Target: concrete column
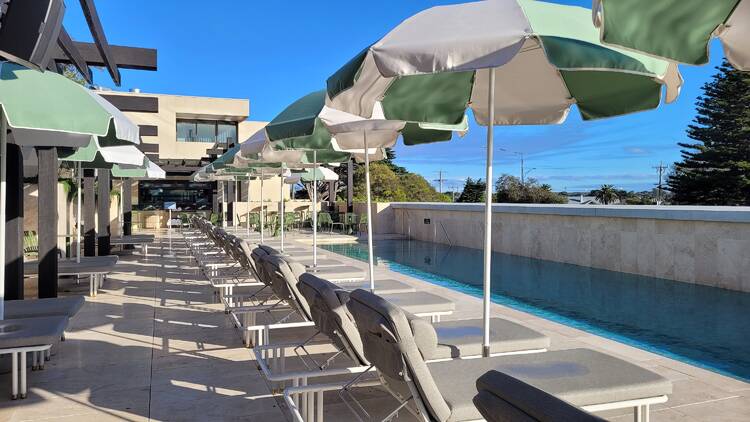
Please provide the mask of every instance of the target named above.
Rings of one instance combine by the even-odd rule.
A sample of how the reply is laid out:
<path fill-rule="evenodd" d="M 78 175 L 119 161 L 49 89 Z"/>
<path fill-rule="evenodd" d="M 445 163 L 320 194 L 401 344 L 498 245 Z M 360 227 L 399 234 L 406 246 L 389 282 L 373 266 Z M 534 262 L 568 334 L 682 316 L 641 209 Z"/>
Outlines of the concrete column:
<path fill-rule="evenodd" d="M 95 177 L 95 170 L 91 169 L 84 169 L 83 194 L 83 211 L 82 213 L 84 230 L 84 256 L 96 256 L 96 227 L 95 225 L 96 215 Z"/>
<path fill-rule="evenodd" d="M 329 180 L 328 185 L 329 203 L 331 203 L 331 205 L 335 205 L 336 200 L 335 183 L 334 181 L 330 181 Z"/>
<path fill-rule="evenodd" d="M 97 190 L 97 238 L 98 246 L 97 251 L 99 256 L 109 255 L 110 251 L 110 215 L 109 211 L 110 205 L 110 193 L 111 189 L 110 182 L 110 173 L 108 169 L 99 169 L 97 177 L 98 181 Z"/>
<path fill-rule="evenodd" d="M 227 182 L 227 188 L 226 192 L 227 196 L 226 200 L 227 204 L 227 226 L 232 226 L 233 221 L 234 209 L 234 195 L 236 182 Z"/>
<path fill-rule="evenodd" d="M 123 190 L 122 206 L 123 208 L 123 235 L 132 235 L 132 182 L 126 179 L 122 181 L 124 183 Z"/>
<path fill-rule="evenodd" d="M 58 283 L 58 259 L 57 236 L 58 219 L 57 210 L 57 199 L 58 157 L 56 148 L 39 148 L 38 153 L 38 233 L 39 255 L 38 298 L 52 298 L 57 297 Z"/>
<path fill-rule="evenodd" d="M 24 211 L 23 158 L 19 145 L 7 143 L 7 147 L 6 200 L 6 243 L 5 270 L 6 274 L 4 300 L 24 299 L 24 291 L 23 251 Z"/>

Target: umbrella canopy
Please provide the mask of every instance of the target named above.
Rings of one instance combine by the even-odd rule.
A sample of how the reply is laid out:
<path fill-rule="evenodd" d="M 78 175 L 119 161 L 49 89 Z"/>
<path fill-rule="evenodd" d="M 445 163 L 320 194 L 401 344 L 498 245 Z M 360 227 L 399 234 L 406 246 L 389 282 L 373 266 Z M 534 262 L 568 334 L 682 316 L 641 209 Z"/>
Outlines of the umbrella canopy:
<path fill-rule="evenodd" d="M 120 164 L 137 166 L 142 164 L 145 156 L 135 145 L 129 142 L 96 137 L 97 136 L 90 136 L 89 144 L 78 148 L 58 148 L 58 156 L 61 161 L 76 162 L 80 162 L 84 168 L 111 168 L 113 164 Z"/>
<path fill-rule="evenodd" d="M 708 63 L 708 43 L 715 37 L 721 40 L 727 60 L 738 70 L 750 71 L 750 0 L 715 0 L 711 1 L 699 0 L 631 0 L 626 2 L 614 0 L 593 0 L 593 13 L 594 23 L 600 30 L 601 39 L 603 43 L 639 51 L 687 64 L 699 65 Z"/>
<path fill-rule="evenodd" d="M 599 42 L 597 30 L 587 23 L 591 11 L 581 8 L 527 0 L 495 0 L 434 7 L 408 18 L 376 43 L 365 49 L 342 67 L 327 80 L 327 106 L 361 117 L 452 125 L 460 123 L 470 107 L 478 124 L 487 126 L 487 145 L 483 281 L 484 299 L 484 354 L 489 355 L 491 286 L 493 125 L 529 125 L 562 123 L 575 104 L 585 121 L 657 108 L 661 101 L 662 89 L 666 85 L 666 100 L 671 102 L 677 97 L 682 80 L 675 64 L 638 53 L 606 47 Z"/>
<path fill-rule="evenodd" d="M 327 80 L 328 106 L 367 118 L 380 115 L 387 119 L 452 125 L 463 121 L 467 106 L 471 108 L 479 124 L 516 125 L 561 123 L 567 116 L 572 105 L 576 104 L 584 119 L 602 118 L 656 108 L 660 102 L 662 86 L 667 86 L 667 101 L 673 101 L 678 96 L 681 80 L 676 65 L 638 53 L 605 47 L 599 41 L 598 32 L 588 23 L 591 14 L 587 9 L 528 0 L 496 0 L 435 7 L 416 14 L 392 30 L 383 38 L 354 57 Z M 488 94 L 491 67 L 499 69 L 492 87 L 499 95 L 494 98 L 495 117 L 490 121 Z"/>
<path fill-rule="evenodd" d="M 318 167 L 311 169 L 307 169 L 304 173 L 299 173 L 299 177 L 301 181 L 305 182 L 324 181 L 334 181 L 339 180 L 339 176 L 335 172 L 328 168 L 324 167 Z"/>
<path fill-rule="evenodd" d="M 133 123 L 120 111 L 96 93 L 60 75 L 50 72 L 41 73 L 10 62 L 0 62 L 0 106 L 17 144 L 27 146 L 83 147 L 90 144 L 91 135 L 99 137 L 103 146 L 109 141 L 119 140 L 136 144 L 140 143 L 138 126 Z"/>
<path fill-rule="evenodd" d="M 121 165 L 117 164 L 113 166 L 111 170 L 112 176 L 117 178 L 140 179 L 162 179 L 166 178 L 166 172 L 157 165 L 151 161 L 148 157 L 144 157 L 140 166 Z"/>

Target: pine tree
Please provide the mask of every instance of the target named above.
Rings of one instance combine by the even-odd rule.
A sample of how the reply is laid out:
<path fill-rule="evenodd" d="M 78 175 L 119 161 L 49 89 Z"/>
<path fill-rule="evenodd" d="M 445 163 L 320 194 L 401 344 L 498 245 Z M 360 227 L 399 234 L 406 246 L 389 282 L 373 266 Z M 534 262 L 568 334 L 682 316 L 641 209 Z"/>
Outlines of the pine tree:
<path fill-rule="evenodd" d="M 457 202 L 477 203 L 484 201 L 484 196 L 486 188 L 485 182 L 481 179 L 477 179 L 467 178 L 463 190 L 461 194 L 457 200 Z"/>
<path fill-rule="evenodd" d="M 718 69 L 712 80 L 703 86 L 704 94 L 697 99 L 696 117 L 687 130 L 687 136 L 696 143 L 677 143 L 681 147 L 682 161 L 676 163 L 667 181 L 675 203 L 684 204 L 729 205 L 750 205 L 750 73 L 737 71 L 725 61 Z"/>

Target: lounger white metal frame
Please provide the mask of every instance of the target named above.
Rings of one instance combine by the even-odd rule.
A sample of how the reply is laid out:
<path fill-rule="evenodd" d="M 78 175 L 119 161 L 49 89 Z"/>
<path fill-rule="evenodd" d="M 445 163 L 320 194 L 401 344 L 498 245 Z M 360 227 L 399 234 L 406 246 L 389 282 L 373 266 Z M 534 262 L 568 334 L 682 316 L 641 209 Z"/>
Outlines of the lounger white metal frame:
<path fill-rule="evenodd" d="M 27 375 L 26 371 L 27 365 L 27 360 L 26 353 L 32 353 L 32 370 L 40 369 L 44 369 L 44 361 L 48 359 L 49 354 L 52 344 L 40 345 L 28 346 L 0 349 L 0 355 L 12 354 L 12 393 L 11 397 L 14 401 L 19 398 L 24 399 L 27 397 Z M 19 377 L 20 379 L 20 396 L 19 393 Z"/>

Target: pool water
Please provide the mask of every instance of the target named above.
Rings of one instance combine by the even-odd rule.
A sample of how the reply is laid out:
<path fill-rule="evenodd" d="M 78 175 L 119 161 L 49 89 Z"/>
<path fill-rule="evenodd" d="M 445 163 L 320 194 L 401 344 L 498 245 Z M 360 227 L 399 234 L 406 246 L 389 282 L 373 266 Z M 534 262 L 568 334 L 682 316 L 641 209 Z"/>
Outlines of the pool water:
<path fill-rule="evenodd" d="M 653 352 L 750 382 L 750 294 L 650 277 L 498 253 L 492 253 L 492 301 L 497 303 Z M 374 251 L 376 264 L 388 266 L 391 270 L 479 297 L 482 297 L 482 250 L 411 240 L 384 240 L 375 242 Z M 324 249 L 360 260 L 367 261 L 367 245 L 360 243 L 321 245 Z"/>

